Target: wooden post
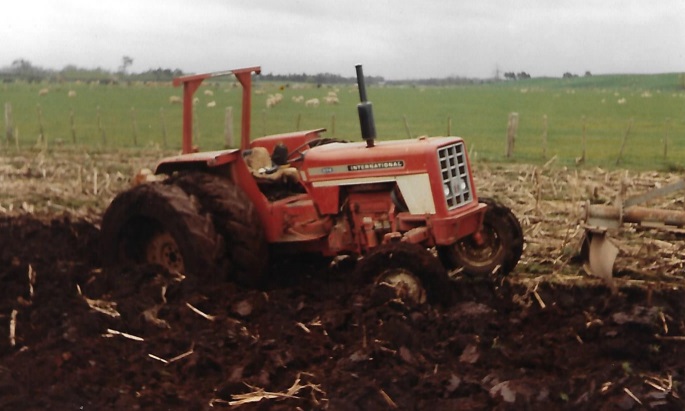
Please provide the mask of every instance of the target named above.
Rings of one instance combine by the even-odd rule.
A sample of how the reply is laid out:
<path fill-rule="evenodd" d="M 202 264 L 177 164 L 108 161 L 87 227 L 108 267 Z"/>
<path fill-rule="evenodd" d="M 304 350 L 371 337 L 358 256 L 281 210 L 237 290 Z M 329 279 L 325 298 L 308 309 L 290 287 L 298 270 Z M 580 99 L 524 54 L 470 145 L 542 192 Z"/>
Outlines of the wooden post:
<path fill-rule="evenodd" d="M 197 107 L 197 104 L 193 103 L 193 108 L 192 106 L 193 114 L 193 140 L 192 140 L 194 144 L 193 150 L 195 150 L 195 147 L 199 147 L 200 139 L 200 124 Z"/>
<path fill-rule="evenodd" d="M 404 124 L 407 135 L 407 136 L 410 140 L 412 137 L 412 136 L 408 122 L 406 115 L 403 115 Z"/>
<path fill-rule="evenodd" d="M 585 116 L 582 116 L 581 119 L 582 126 L 581 147 L 581 156 L 576 158 L 575 161 L 576 165 L 583 164 L 586 160 L 586 120 Z"/>
<path fill-rule="evenodd" d="M 231 106 L 226 107 L 225 114 L 225 128 L 224 132 L 225 138 L 225 148 L 230 148 L 234 147 L 234 141 L 233 118 L 233 110 Z"/>
<path fill-rule="evenodd" d="M 72 136 L 72 140 L 73 144 L 76 144 L 77 139 L 76 138 L 75 117 L 74 110 L 72 107 L 70 110 L 70 114 L 69 119 L 71 132 Z"/>
<path fill-rule="evenodd" d="M 7 102 L 6 101 L 5 106 L 4 118 L 5 120 L 6 137 L 7 143 L 11 143 L 13 139 L 13 129 L 14 131 L 12 112 L 12 107 L 11 103 Z"/>
<path fill-rule="evenodd" d="M 507 133 L 507 139 L 506 154 L 505 152 L 507 158 L 511 158 L 514 153 L 514 148 L 515 140 L 517 132 L 519 117 L 518 113 L 513 112 L 509 114 Z"/>
<path fill-rule="evenodd" d="M 164 109 L 165 108 L 161 107 L 160 110 L 161 132 L 162 130 L 162 144 L 163 148 L 167 149 L 167 129 L 165 120 Z"/>
<path fill-rule="evenodd" d="M 620 149 L 618 157 L 615 164 L 618 165 L 622 160 L 622 158 L 626 144 L 628 136 L 631 130 L 633 123 L 634 118 L 631 118 L 630 122 L 624 134 L 623 140 Z"/>
<path fill-rule="evenodd" d="M 547 159 L 547 150 L 548 144 L 547 140 L 548 134 L 548 119 L 547 114 L 543 115 L 543 123 L 542 144 L 542 151 L 543 159 Z"/>
<path fill-rule="evenodd" d="M 39 103 L 37 106 L 37 111 L 39 126 L 39 131 L 38 144 L 42 144 L 47 147 L 47 143 L 45 135 L 43 120 L 42 109 Z"/>
<path fill-rule="evenodd" d="M 666 123 L 666 131 L 664 139 L 663 153 L 663 157 L 665 161 L 666 160 L 668 156 L 668 143 L 671 125 L 672 125 L 670 118 L 667 118 Z"/>
<path fill-rule="evenodd" d="M 135 109 L 134 107 L 131 107 L 132 127 L 133 138 L 133 142 L 134 146 L 138 146 L 138 130 L 136 114 Z"/>
<path fill-rule="evenodd" d="M 102 126 L 101 114 L 100 110 L 100 106 L 96 106 L 97 121 L 97 125 L 99 132 L 101 136 L 102 144 L 107 146 L 107 142 L 106 135 L 104 128 Z"/>
<path fill-rule="evenodd" d="M 335 137 L 336 131 L 336 117 L 335 113 L 332 114 L 331 123 L 331 132 L 333 137 Z"/>
<path fill-rule="evenodd" d="M 266 136 L 267 134 L 267 113 L 266 109 L 262 109 L 262 136 Z"/>

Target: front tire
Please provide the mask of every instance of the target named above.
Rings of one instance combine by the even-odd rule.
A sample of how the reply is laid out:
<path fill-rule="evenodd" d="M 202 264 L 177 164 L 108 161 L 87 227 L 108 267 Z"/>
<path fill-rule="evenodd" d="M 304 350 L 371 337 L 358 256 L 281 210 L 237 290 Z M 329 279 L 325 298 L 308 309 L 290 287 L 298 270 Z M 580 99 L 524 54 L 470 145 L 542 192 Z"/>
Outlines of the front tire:
<path fill-rule="evenodd" d="M 450 246 L 438 247 L 438 253 L 445 266 L 450 269 L 462 268 L 464 274 L 471 276 L 487 276 L 495 274 L 507 275 L 515 268 L 522 254 L 524 241 L 523 232 L 518 220 L 510 209 L 488 198 L 481 198 L 479 201 L 488 205 L 480 233 L 483 243 L 476 242 L 473 236 L 467 237 Z"/>
<path fill-rule="evenodd" d="M 382 283 L 395 288 L 399 297 L 412 303 L 419 304 L 425 302 L 441 304 L 448 304 L 450 300 L 450 280 L 445 269 L 437 258 L 421 245 L 403 242 L 380 245 L 368 253 L 358 264 L 357 271 L 361 279 L 377 285 Z"/>

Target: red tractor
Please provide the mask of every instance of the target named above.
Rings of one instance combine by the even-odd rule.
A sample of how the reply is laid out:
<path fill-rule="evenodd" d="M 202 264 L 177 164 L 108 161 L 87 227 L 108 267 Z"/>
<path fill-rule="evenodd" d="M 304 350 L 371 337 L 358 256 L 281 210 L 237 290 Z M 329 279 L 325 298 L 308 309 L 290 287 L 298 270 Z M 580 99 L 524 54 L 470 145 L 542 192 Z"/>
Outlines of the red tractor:
<path fill-rule="evenodd" d="M 355 271 L 378 283 L 385 283 L 419 301 L 440 301 L 448 279 L 447 269 L 459 268 L 471 275 L 507 274 L 517 265 L 523 249 L 523 234 L 518 220 L 509 209 L 490 200 L 478 200 L 464 141 L 458 137 L 422 137 L 410 140 L 377 141 L 372 109 L 367 97 L 361 65 L 356 67 L 361 102 L 358 106 L 363 142 L 348 142 L 322 137 L 325 128 L 274 135 L 250 140 L 251 75 L 260 73 L 259 67 L 175 78 L 174 86 L 183 85 L 183 154 L 160 161 L 154 174 L 166 175 L 165 180 L 138 185 L 117 195 L 103 216 L 101 228 L 104 267 L 126 264 L 153 263 L 203 281 L 227 279 L 248 286 L 258 286 L 268 268 L 269 256 L 298 253 L 315 253 L 332 258 L 339 255 L 364 256 Z M 233 74 L 242 86 L 241 148 L 197 153 L 192 144 L 192 97 L 204 79 Z"/>

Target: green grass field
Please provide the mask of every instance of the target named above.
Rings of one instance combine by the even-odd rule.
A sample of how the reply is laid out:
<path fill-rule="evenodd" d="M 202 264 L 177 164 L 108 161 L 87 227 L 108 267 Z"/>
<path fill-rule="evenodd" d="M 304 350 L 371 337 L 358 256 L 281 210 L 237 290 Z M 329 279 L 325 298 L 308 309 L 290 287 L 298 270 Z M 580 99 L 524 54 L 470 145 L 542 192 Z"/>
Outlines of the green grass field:
<path fill-rule="evenodd" d="M 408 139 L 407 125 L 412 137 L 446 135 L 451 122 L 451 134 L 465 138 L 475 161 L 511 161 L 541 164 L 556 155 L 558 163 L 572 165 L 582 153 L 583 128 L 586 136 L 586 166 L 614 167 L 629 126 L 621 167 L 650 169 L 681 168 L 685 161 L 685 94 L 678 74 L 650 75 L 595 76 L 570 79 L 541 79 L 450 87 L 376 86 L 367 88 L 369 99 L 373 102 L 378 134 L 381 139 Z M 134 136 L 138 146 L 164 146 L 164 128 L 168 149 L 179 149 L 181 140 L 181 106 L 169 104 L 169 96 L 181 94 L 181 90 L 170 85 L 110 85 L 67 83 L 57 85 L 12 83 L 0 85 L 0 104 L 11 103 L 14 128 L 18 131 L 20 147 L 35 146 L 42 126 L 49 145 L 74 145 L 71 124 L 72 111 L 76 145 L 97 148 L 134 147 Z M 360 135 L 356 111 L 359 96 L 355 87 L 270 84 L 256 81 L 253 99 L 252 136 L 323 127 L 328 129 L 327 135 L 357 141 Z M 200 101 L 196 106 L 197 141 L 203 150 L 223 148 L 224 143 L 225 107 L 234 107 L 234 132 L 239 137 L 240 91 L 231 81 L 204 85 L 196 94 Z M 504 158 L 508 117 L 511 112 L 519 113 L 519 124 L 513 160 Z M 304 99 L 319 98 L 322 104 L 315 108 L 293 102 L 292 97 L 302 95 Z M 281 93 L 284 97 L 281 103 L 268 109 L 265 104 L 268 94 Z M 335 89 L 339 99 L 339 105 L 325 105 L 322 98 Z M 543 156 L 543 116 L 547 117 L 546 156 Z M 15 146 L 2 138 L 3 150 Z M 39 97 L 39 90 L 49 88 L 50 92 Z M 209 101 L 216 101 L 216 108 L 207 108 Z M 76 91 L 76 97 L 68 97 L 68 90 Z M 205 95 L 204 90 L 212 90 L 213 96 Z"/>

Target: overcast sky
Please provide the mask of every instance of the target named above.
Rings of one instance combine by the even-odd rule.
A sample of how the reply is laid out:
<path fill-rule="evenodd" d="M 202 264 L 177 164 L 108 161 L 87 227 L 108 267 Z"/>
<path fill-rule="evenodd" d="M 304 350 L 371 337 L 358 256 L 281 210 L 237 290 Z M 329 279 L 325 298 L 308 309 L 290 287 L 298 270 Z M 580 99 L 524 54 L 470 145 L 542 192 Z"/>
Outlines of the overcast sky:
<path fill-rule="evenodd" d="M 20 57 L 43 68 L 60 69 L 69 64 L 87 68 L 117 69 L 125 55 L 134 59 L 129 71 L 138 72 L 161 67 L 196 73 L 261 65 L 264 73 L 313 73 L 328 72 L 354 77 L 354 64 L 363 63 L 366 75 L 379 75 L 389 79 L 458 76 L 488 78 L 498 71 L 525 71 L 534 76 L 560 76 L 567 71 L 578 74 L 685 72 L 685 0 L 517 0 L 242 0 L 14 0 L 4 3 L 0 31 L 0 66 L 4 67 Z"/>

